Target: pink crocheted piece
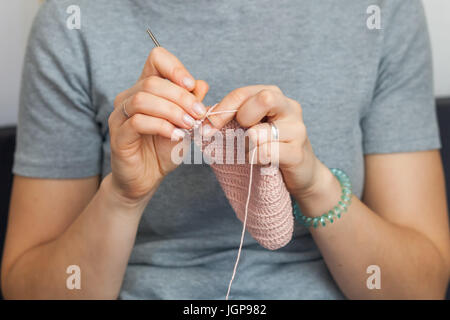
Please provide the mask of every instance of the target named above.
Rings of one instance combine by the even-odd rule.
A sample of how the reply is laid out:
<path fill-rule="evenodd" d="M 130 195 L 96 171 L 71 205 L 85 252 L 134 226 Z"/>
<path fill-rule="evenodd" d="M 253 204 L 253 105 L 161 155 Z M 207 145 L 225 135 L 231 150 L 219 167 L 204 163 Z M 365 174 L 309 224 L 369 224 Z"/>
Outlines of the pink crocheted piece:
<path fill-rule="evenodd" d="M 264 247 L 271 250 L 276 250 L 288 244 L 292 237 L 294 225 L 294 221 L 290 196 L 278 167 L 268 165 L 264 166 L 254 164 L 253 169 L 253 179 L 247 217 L 246 228 L 254 239 Z M 221 131 L 223 139 L 221 144 L 216 140 L 217 134 L 208 140 L 203 140 L 202 151 L 206 149 L 217 150 L 223 154 L 216 155 L 214 151 L 210 155 L 216 159 L 223 157 L 223 164 L 212 163 L 211 166 L 226 196 L 240 221 L 244 223 L 245 212 L 250 176 L 250 163 L 241 164 L 237 163 L 237 143 L 234 143 L 234 156 L 235 162 L 230 164 L 226 162 L 226 130 L 240 128 L 238 122 L 232 119 Z M 200 145 L 199 141 L 195 142 Z"/>

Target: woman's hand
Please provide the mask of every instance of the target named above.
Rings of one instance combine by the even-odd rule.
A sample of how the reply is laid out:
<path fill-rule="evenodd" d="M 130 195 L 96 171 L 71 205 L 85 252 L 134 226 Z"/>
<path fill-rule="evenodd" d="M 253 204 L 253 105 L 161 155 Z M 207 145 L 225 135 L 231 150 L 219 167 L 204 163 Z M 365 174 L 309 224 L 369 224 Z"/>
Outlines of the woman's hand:
<path fill-rule="evenodd" d="M 209 89 L 206 82 L 194 79 L 179 60 L 164 48 L 158 47 L 151 51 L 139 80 L 133 87 L 124 91 L 117 96 L 114 103 L 114 110 L 110 116 L 109 123 L 111 142 L 112 187 L 125 200 L 135 203 L 148 200 L 148 196 L 168 173 L 176 168 L 170 157 L 172 148 L 177 141 L 183 138 L 184 133 L 180 128 L 189 129 L 194 125 L 194 120 L 202 118 L 206 111 L 204 106 L 201 102 Z"/>
<path fill-rule="evenodd" d="M 213 112 L 232 110 L 238 110 L 236 114 L 231 113 L 215 114 L 208 117 L 215 129 L 220 129 L 235 116 L 238 123 L 245 128 L 249 128 L 248 133 L 252 145 L 257 147 L 256 153 L 257 157 L 255 162 L 261 164 L 278 163 L 288 190 L 299 199 L 306 197 L 317 189 L 318 185 L 333 178 L 331 174 L 321 162 L 316 158 L 307 135 L 306 128 L 302 118 L 302 110 L 299 103 L 285 96 L 277 86 L 256 85 L 237 89 L 228 94 L 217 106 Z M 275 124 L 279 132 L 278 141 L 272 141 L 271 123 Z M 210 135 L 214 132 L 213 128 Z M 252 148 L 249 153 L 253 152 Z"/>

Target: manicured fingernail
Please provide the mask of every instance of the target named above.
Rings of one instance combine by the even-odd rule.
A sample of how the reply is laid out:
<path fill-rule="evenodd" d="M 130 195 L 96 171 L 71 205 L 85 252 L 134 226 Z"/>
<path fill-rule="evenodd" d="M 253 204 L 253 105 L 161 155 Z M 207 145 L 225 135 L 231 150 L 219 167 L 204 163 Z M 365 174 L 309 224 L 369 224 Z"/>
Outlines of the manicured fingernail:
<path fill-rule="evenodd" d="M 208 124 L 205 124 L 202 128 L 201 134 L 203 137 L 210 138 L 215 135 L 218 131 L 216 128 L 214 128 Z"/>
<path fill-rule="evenodd" d="M 183 84 L 184 84 L 186 88 L 191 89 L 193 89 L 195 86 L 195 82 L 192 78 L 188 77 L 185 77 L 183 80 Z"/>
<path fill-rule="evenodd" d="M 194 102 L 193 108 L 194 112 L 199 116 L 203 116 L 206 112 L 206 109 L 204 105 L 200 102 L 196 102 L 195 104 Z"/>
<path fill-rule="evenodd" d="M 190 116 L 188 114 L 184 114 L 183 117 L 183 119 L 184 123 L 190 127 L 191 127 L 195 124 L 195 120 Z"/>
<path fill-rule="evenodd" d="M 185 137 L 185 132 L 180 129 L 176 128 L 175 130 L 174 128 L 171 138 L 172 141 L 178 141 Z"/>

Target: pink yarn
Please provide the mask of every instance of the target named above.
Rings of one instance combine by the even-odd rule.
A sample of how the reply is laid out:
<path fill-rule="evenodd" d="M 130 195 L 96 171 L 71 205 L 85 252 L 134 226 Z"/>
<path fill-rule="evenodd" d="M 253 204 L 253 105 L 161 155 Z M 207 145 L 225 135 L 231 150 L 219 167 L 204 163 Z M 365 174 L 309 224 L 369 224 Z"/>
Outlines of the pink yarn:
<path fill-rule="evenodd" d="M 254 165 L 251 190 L 246 228 L 254 239 L 264 247 L 271 250 L 276 250 L 286 245 L 292 239 L 294 221 L 290 196 L 283 181 L 281 173 L 277 167 L 269 166 Z M 211 166 L 226 196 L 240 221 L 244 221 L 245 210 L 250 174 L 250 163 L 240 164 L 237 163 L 237 143 L 234 143 L 234 155 L 235 163 L 231 164 L 226 163 L 225 147 L 226 145 L 226 129 L 239 129 L 240 127 L 236 120 L 232 120 L 221 130 L 224 142 L 220 143 L 214 139 L 217 135 L 210 140 L 203 141 L 203 150 L 208 146 L 213 149 L 217 150 L 223 147 L 223 164 L 212 163 Z M 219 148 L 214 148 L 211 144 L 216 144 Z M 264 167 L 265 173 L 260 172 Z M 214 152 L 211 156 L 215 156 Z"/>

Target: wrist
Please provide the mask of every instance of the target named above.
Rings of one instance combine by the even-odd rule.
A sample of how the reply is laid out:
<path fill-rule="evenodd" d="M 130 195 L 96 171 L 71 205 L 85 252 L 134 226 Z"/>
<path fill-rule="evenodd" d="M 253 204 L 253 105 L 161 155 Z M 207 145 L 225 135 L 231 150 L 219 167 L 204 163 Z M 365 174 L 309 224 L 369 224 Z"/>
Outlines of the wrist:
<path fill-rule="evenodd" d="M 123 195 L 117 186 L 114 184 L 112 174 L 110 173 L 105 177 L 101 183 L 100 187 L 100 191 L 104 194 L 108 202 L 115 208 L 120 208 L 120 212 L 128 212 L 131 214 L 135 213 L 138 214 L 142 213 L 149 201 L 154 192 L 154 191 L 150 192 L 147 196 L 137 199 L 131 199 Z"/>
<path fill-rule="evenodd" d="M 340 200 L 342 190 L 339 182 L 333 174 L 324 164 L 319 161 L 317 170 L 316 170 L 314 182 L 306 189 L 291 194 L 295 199 L 304 215 L 310 217 L 317 217 L 323 214 L 323 212 L 327 211 L 335 206 Z"/>

